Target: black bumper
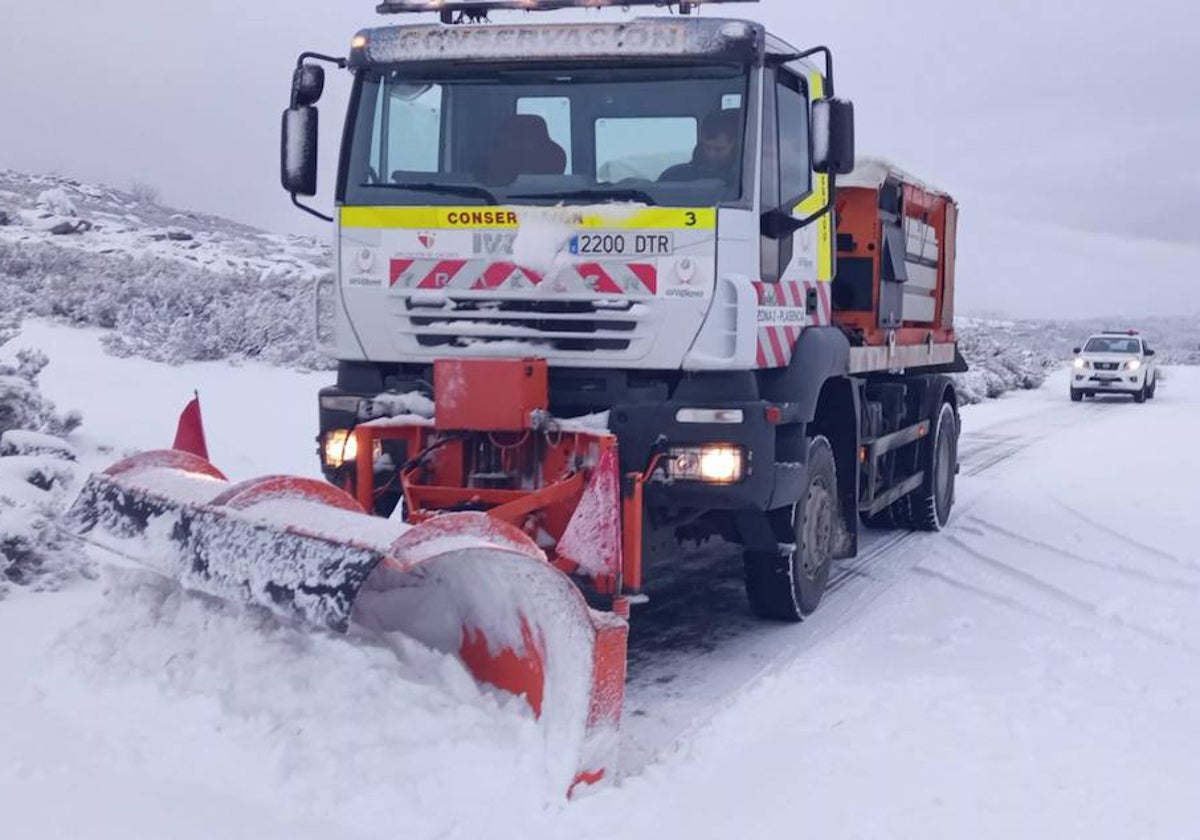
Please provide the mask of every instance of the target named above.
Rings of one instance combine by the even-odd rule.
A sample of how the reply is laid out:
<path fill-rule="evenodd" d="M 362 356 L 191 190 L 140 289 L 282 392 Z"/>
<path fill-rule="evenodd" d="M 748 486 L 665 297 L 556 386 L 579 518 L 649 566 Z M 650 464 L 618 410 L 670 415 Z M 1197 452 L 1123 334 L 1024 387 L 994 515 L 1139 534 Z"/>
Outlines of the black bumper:
<path fill-rule="evenodd" d="M 610 430 L 618 437 L 622 473 L 644 472 L 657 454 L 666 455 L 672 446 L 693 446 L 728 444 L 741 447 L 745 454 L 745 473 L 741 481 L 732 485 L 721 485 L 692 481 L 666 481 L 665 465 L 646 486 L 646 502 L 653 507 L 692 508 L 706 510 L 768 510 L 794 501 L 798 496 L 804 473 L 803 447 L 787 446 L 786 435 L 803 435 L 799 426 L 782 427 L 768 421 L 768 409 L 773 405 L 765 401 L 731 402 L 714 405 L 670 401 L 653 404 L 615 405 L 610 416 Z M 737 424 L 702 424 L 677 422 L 676 417 L 680 408 L 718 408 L 724 410 L 741 409 L 744 421 Z M 780 448 L 795 450 L 780 454 Z"/>

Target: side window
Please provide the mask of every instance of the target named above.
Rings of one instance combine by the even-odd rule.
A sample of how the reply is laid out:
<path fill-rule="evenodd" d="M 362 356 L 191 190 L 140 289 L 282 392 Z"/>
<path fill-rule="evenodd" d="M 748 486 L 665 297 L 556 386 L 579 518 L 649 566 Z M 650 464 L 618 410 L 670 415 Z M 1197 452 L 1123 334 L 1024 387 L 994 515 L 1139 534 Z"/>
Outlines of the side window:
<path fill-rule="evenodd" d="M 573 165 L 571 119 L 571 103 L 568 97 L 525 97 L 517 100 L 517 113 L 523 115 L 533 115 L 542 117 L 545 121 L 551 139 L 565 151 L 567 159 L 565 172 L 569 174 L 574 172 Z"/>
<path fill-rule="evenodd" d="M 788 73 L 780 72 L 777 90 L 779 167 L 780 177 L 780 201 L 788 201 L 808 195 L 812 188 L 809 131 L 809 104 L 805 85 L 800 79 Z"/>
<path fill-rule="evenodd" d="M 657 180 L 669 167 L 690 162 L 693 158 L 698 140 L 698 123 L 694 117 L 637 117 L 633 118 L 601 118 L 596 121 L 595 130 L 597 182 L 612 183 L 627 178 Z"/>
<path fill-rule="evenodd" d="M 429 173 L 438 173 L 440 160 L 443 88 L 439 85 L 385 84 L 380 87 L 381 107 L 377 108 L 370 159 L 381 180 L 391 180 L 391 174 L 398 171 Z"/>

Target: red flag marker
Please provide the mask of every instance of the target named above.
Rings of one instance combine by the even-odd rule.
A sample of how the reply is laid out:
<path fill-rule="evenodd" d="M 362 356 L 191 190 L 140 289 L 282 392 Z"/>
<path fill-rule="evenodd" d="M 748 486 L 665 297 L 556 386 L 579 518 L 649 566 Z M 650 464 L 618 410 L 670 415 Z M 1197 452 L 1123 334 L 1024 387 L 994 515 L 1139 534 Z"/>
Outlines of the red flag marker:
<path fill-rule="evenodd" d="M 202 421 L 198 392 L 194 392 L 195 396 L 187 405 L 180 415 L 175 438 L 172 448 L 191 453 L 207 460 L 209 458 Z"/>

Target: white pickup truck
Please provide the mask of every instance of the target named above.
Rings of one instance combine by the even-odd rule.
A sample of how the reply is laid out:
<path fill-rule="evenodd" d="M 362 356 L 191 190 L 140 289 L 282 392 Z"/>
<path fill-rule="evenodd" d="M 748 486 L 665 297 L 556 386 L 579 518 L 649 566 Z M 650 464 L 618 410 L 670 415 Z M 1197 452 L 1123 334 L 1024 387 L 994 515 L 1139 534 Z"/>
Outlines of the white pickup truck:
<path fill-rule="evenodd" d="M 1150 349 L 1143 338 L 1133 330 L 1098 333 L 1090 337 L 1082 348 L 1076 348 L 1070 392 L 1071 400 L 1079 403 L 1085 396 L 1092 397 L 1101 393 L 1119 393 L 1130 394 L 1138 404 L 1154 397 L 1157 384 L 1157 370 L 1154 350 Z"/>

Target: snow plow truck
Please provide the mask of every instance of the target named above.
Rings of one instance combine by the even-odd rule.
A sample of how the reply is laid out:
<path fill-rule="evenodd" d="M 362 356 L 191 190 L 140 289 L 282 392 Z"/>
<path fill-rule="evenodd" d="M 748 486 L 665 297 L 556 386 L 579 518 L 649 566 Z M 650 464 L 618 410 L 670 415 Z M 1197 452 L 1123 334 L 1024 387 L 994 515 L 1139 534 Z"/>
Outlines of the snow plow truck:
<path fill-rule="evenodd" d="M 833 56 L 827 47 L 797 50 L 752 21 L 700 16 L 701 2 L 678 3 L 674 15 L 622 20 L 488 22 L 489 11 L 600 7 L 600 0 L 393 0 L 377 6 L 380 14 L 435 14 L 441 19 L 361 30 L 346 57 L 301 54 L 282 126 L 281 177 L 295 204 L 335 225 L 337 271 L 316 289 L 316 332 L 338 367 L 336 383 L 320 392 L 318 449 L 324 480 L 274 476 L 234 484 L 199 454 L 169 449 L 135 456 L 90 479 L 71 513 L 74 530 L 176 577 L 187 587 L 255 604 L 329 630 L 400 633 L 457 656 L 481 684 L 523 697 L 545 728 L 565 786 L 593 784 L 613 773 L 623 692 L 630 607 L 645 599 L 652 559 L 642 551 L 652 534 L 722 538 L 742 548 L 749 609 L 766 620 L 800 621 L 818 607 L 834 560 L 855 555 L 860 524 L 911 529 L 941 529 L 954 501 L 960 414 L 951 372 L 964 370 L 953 328 L 956 202 L 881 159 L 855 161 L 852 105 L 834 97 Z M 318 110 L 325 64 L 352 76 L 331 218 L 302 202 L 318 192 Z"/>

